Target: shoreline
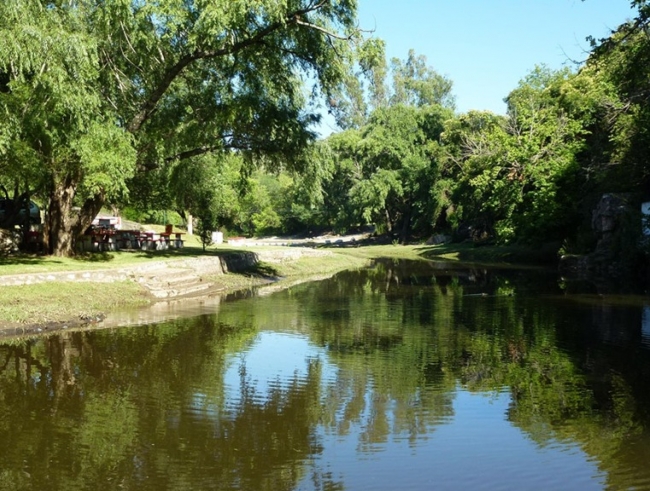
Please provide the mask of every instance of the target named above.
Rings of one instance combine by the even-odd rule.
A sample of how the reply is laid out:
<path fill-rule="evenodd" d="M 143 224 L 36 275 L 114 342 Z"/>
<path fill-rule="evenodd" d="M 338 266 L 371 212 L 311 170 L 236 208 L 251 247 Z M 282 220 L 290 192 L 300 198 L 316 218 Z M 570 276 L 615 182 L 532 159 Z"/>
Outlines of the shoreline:
<path fill-rule="evenodd" d="M 339 255 L 327 250 L 291 247 L 230 252 L 224 256 L 191 257 L 156 262 L 138 266 L 88 271 L 68 271 L 53 273 L 26 273 L 0 276 L 0 289 L 18 294 L 20 290 L 37 288 L 55 290 L 63 297 L 75 296 L 67 292 L 77 285 L 93 288 L 98 287 L 107 294 L 123 285 L 128 289 L 136 287 L 141 296 L 127 295 L 123 302 L 98 310 L 90 309 L 85 313 L 57 314 L 42 320 L 19 322 L 0 317 L 0 339 L 22 338 L 66 331 L 89 330 L 156 323 L 188 315 L 198 315 L 216 312 L 220 303 L 237 297 L 250 295 L 252 291 L 272 285 L 275 291 L 303 282 L 322 279 L 344 269 L 362 266 L 369 259 Z M 179 278 L 183 278 L 187 292 L 179 287 Z"/>
<path fill-rule="evenodd" d="M 208 251 L 208 255 L 198 250 L 185 250 L 182 255 L 153 257 L 134 261 L 126 256 L 106 259 L 106 267 L 77 269 L 72 266 L 50 272 L 36 271 L 29 273 L 0 275 L 0 339 L 41 335 L 69 330 L 84 330 L 154 323 L 184 316 L 215 312 L 215 306 L 231 297 L 250 295 L 252 291 L 270 293 L 306 281 L 317 281 L 342 270 L 362 267 L 375 258 L 386 257 L 431 261 L 479 263 L 509 267 L 541 267 L 536 255 L 518 255 L 514 262 L 509 248 L 470 248 L 466 246 L 388 245 L 363 245 L 353 240 L 309 247 L 292 244 L 287 246 L 246 244 L 242 247 Z M 32 313 L 29 298 L 42 299 L 41 305 Z"/>

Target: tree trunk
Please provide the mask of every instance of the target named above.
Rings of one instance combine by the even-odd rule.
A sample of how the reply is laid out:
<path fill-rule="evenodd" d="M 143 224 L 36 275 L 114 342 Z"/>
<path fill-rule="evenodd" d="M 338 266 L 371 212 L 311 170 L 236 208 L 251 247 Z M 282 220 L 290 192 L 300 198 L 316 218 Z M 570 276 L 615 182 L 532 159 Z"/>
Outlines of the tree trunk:
<path fill-rule="evenodd" d="M 80 211 L 73 211 L 73 205 L 77 187 L 77 181 L 69 175 L 62 183 L 53 182 L 45 223 L 44 236 L 46 250 L 52 255 L 62 257 L 72 257 L 76 252 L 77 238 L 91 225 L 92 221 L 99 211 L 104 201 L 103 196 L 97 195 L 85 201 Z"/>
<path fill-rule="evenodd" d="M 407 208 L 406 212 L 403 217 L 403 221 L 400 233 L 400 244 L 405 245 L 409 236 L 410 232 L 411 216 L 412 215 L 411 210 L 410 204 Z"/>
<path fill-rule="evenodd" d="M 392 219 L 389 212 L 388 208 L 384 208 L 385 217 L 386 231 L 388 234 L 392 234 L 392 227 L 393 229 Z"/>
<path fill-rule="evenodd" d="M 75 363 L 75 359 L 78 353 L 73 344 L 71 334 L 66 332 L 56 336 L 50 336 L 46 342 L 46 348 L 51 368 L 49 373 L 53 402 L 52 400 L 53 411 L 57 410 L 61 401 L 75 389 L 76 376 Z"/>

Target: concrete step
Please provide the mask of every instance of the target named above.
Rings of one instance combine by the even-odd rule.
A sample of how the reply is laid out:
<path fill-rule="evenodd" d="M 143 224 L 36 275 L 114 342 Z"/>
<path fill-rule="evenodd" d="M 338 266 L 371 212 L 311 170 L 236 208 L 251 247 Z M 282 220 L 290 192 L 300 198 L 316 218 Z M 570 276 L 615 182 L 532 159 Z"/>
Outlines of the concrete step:
<path fill-rule="evenodd" d="M 203 281 L 200 275 L 195 269 L 189 268 L 180 268 L 166 267 L 147 271 L 138 276 L 137 281 L 149 290 L 152 295 L 157 298 L 172 298 L 195 295 L 208 290 L 213 287 L 213 283 L 207 281 Z"/>
<path fill-rule="evenodd" d="M 192 283 L 188 283 L 176 285 L 172 287 L 167 287 L 161 288 L 154 285 L 148 287 L 151 294 L 157 298 L 173 298 L 183 296 L 190 296 L 210 289 L 214 284 L 210 282 L 200 281 Z"/>
<path fill-rule="evenodd" d="M 163 285 L 173 286 L 185 283 L 190 283 L 200 281 L 200 277 L 194 273 L 179 273 L 179 274 L 167 276 L 155 276 L 147 278 L 145 281 L 149 283 L 157 283 Z"/>

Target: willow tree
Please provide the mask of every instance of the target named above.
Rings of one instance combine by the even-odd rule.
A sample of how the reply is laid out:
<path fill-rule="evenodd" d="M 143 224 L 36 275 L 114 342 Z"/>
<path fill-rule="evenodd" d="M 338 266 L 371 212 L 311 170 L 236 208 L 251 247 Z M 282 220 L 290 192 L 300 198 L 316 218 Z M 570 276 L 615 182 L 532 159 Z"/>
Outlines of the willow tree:
<path fill-rule="evenodd" d="M 105 102 L 99 90 L 98 77 L 101 68 L 97 41 L 84 23 L 82 9 L 32 1 L 9 0 L 0 6 L 0 104 L 5 116 L 0 132 L 0 160 L 5 180 L 10 179 L 49 196 L 47 228 L 55 251 L 61 255 L 72 251 L 74 237 L 81 229 L 82 224 L 89 224 L 105 199 L 123 191 L 124 178 L 132 173 L 136 161 L 132 137 L 121 128 L 115 112 L 104 110 Z M 77 196 L 85 197 L 88 201 L 78 213 L 71 210 Z"/>
<path fill-rule="evenodd" d="M 368 90 L 358 96 L 358 87 L 348 83 L 343 86 L 343 103 L 335 115 L 339 125 L 347 130 L 332 136 L 321 145 L 319 158 L 313 160 L 322 167 L 321 192 L 328 200 L 321 200 L 321 216 L 337 229 L 353 228 L 361 224 L 374 223 L 378 230 L 395 235 L 403 242 L 414 232 L 419 235 L 429 234 L 440 213 L 440 198 L 432 192 L 441 175 L 438 161 L 439 143 L 445 120 L 453 117 L 454 99 L 451 80 L 439 74 L 427 64 L 426 57 L 416 55 L 412 49 L 405 60 L 393 59 L 388 71 L 381 42 L 365 42 L 358 61 L 362 68 L 358 75 L 365 78 Z M 332 210 L 327 203 L 336 203 L 336 209 Z"/>
<path fill-rule="evenodd" d="M 359 32 L 355 24 L 356 0 L 104 0 L 7 0 L 0 5 L 0 74 L 3 81 L 0 103 L 8 121 L 0 130 L 0 156 L 11 162 L 13 145 L 28 149 L 41 173 L 48 199 L 46 239 L 55 255 L 72 255 L 77 235 L 83 231 L 103 204 L 128 193 L 130 179 L 201 154 L 236 150 L 248 156 L 292 156 L 315 136 L 309 127 L 318 119 L 307 99 L 303 80 L 313 80 L 312 95 L 327 94 L 339 83 L 348 63 L 348 44 Z"/>

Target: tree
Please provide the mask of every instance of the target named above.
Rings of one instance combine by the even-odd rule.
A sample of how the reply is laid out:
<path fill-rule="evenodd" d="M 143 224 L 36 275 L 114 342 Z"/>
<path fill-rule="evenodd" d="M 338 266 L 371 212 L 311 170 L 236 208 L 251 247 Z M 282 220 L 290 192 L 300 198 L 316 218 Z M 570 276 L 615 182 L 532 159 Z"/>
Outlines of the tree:
<path fill-rule="evenodd" d="M 132 137 L 118 126 L 115 113 L 103 110 L 101 94 L 94 85 L 99 71 L 96 41 L 84 26 L 81 8 L 65 8 L 55 4 L 11 0 L 0 5 L 0 72 L 3 82 L 0 94 L 0 104 L 8 118 L 0 133 L 0 158 L 15 180 L 24 182 L 25 190 L 34 189 L 49 195 L 46 229 L 51 247 L 62 253 L 73 251 L 75 235 L 94 218 L 104 200 L 124 192 L 124 180 L 132 174 L 135 163 L 135 154 Z M 77 195 L 87 200 L 80 213 L 73 213 L 74 199 Z"/>
<path fill-rule="evenodd" d="M 318 211 L 314 216 L 313 223 L 317 226 L 322 226 L 339 231 L 345 231 L 366 223 L 362 215 L 362 211 L 352 199 L 351 190 L 357 182 L 363 179 L 363 160 L 359 150 L 359 144 L 362 137 L 360 130 L 350 129 L 332 135 L 318 145 L 312 162 L 315 168 L 314 176 L 311 180 L 313 201 Z"/>
<path fill-rule="evenodd" d="M 591 159 L 599 164 L 592 169 L 596 176 L 606 187 L 605 192 L 617 191 L 640 192 L 646 199 L 649 195 L 647 191 L 650 181 L 650 161 L 646 151 L 650 143 L 650 107 L 648 103 L 649 81 L 650 44 L 647 33 L 650 8 L 646 1 L 637 1 L 632 3 L 639 6 L 639 15 L 633 22 L 622 25 L 607 39 L 595 48 L 580 75 L 585 80 L 591 79 L 600 96 L 595 107 L 600 111 L 601 119 L 593 123 L 593 130 L 604 142 L 591 151 Z"/>
<path fill-rule="evenodd" d="M 250 156 L 291 157 L 314 137 L 309 127 L 318 117 L 306 111 L 301 76 L 312 74 L 316 82 L 314 90 L 326 93 L 339 82 L 346 69 L 347 43 L 357 36 L 354 0 L 273 0 L 204 2 L 179 0 L 144 2 L 105 1 L 98 5 L 91 0 L 26 2 L 11 0 L 0 5 L 0 72 L 6 81 L 1 105 L 12 117 L 0 136 L 0 151 L 7 156 L 8 143 L 16 137 L 36 154 L 47 188 L 49 202 L 46 228 L 50 250 L 57 255 L 72 255 L 77 235 L 86 228 L 103 203 L 127 195 L 131 177 L 201 154 L 235 149 Z M 71 212 L 76 203 L 80 206 L 80 213 Z"/>
<path fill-rule="evenodd" d="M 437 104 L 451 109 L 455 108 L 455 98 L 452 94 L 453 81 L 439 74 L 433 69 L 427 65 L 427 58 L 423 55 L 416 56 L 414 50 L 410 49 L 407 58 L 404 62 L 396 58 L 392 58 L 393 90 L 390 103 L 409 105 L 420 107 Z"/>
<path fill-rule="evenodd" d="M 431 190 L 439 174 L 437 157 L 438 143 L 446 120 L 452 116 L 452 112 L 438 105 L 419 107 L 396 105 L 375 112 L 362 133 L 362 139 L 359 143 L 359 150 L 363 163 L 362 179 L 357 179 L 349 193 L 362 211 L 365 219 L 378 225 L 387 232 L 396 234 L 402 243 L 410 236 L 414 223 L 422 234 L 431 230 Z"/>
<path fill-rule="evenodd" d="M 365 43 L 360 55 L 361 75 L 370 80 L 370 90 L 362 97 L 353 97 L 359 87 L 353 85 L 350 100 L 359 102 L 342 107 L 339 121 L 347 130 L 331 137 L 319 147 L 319 156 L 313 160 L 322 166 L 319 180 L 323 197 L 321 204 L 322 220 L 338 230 L 374 222 L 378 229 L 396 235 L 404 242 L 415 228 L 419 234 L 425 234 L 432 229 L 441 208 L 432 191 L 439 176 L 437 153 L 444 120 L 453 116 L 452 82 L 427 66 L 425 56 L 416 56 L 411 49 L 406 61 L 392 60 L 392 85 L 386 82 L 387 71 L 383 56 L 383 43 Z"/>
<path fill-rule="evenodd" d="M 451 125 L 445 135 L 448 169 L 456 169 L 457 183 L 454 187 L 455 223 L 470 223 L 480 233 L 495 237 L 501 242 L 562 239 L 576 223 L 574 192 L 580 170 L 578 156 L 584 148 L 585 122 L 578 113 L 565 106 L 562 96 L 570 89 L 574 75 L 566 70 L 552 71 L 544 67 L 537 67 L 507 96 L 508 115 L 504 118 L 486 113 L 469 112 Z"/>
<path fill-rule="evenodd" d="M 387 75 L 388 69 L 385 54 L 385 41 L 375 38 L 369 38 L 359 45 L 353 53 L 351 61 L 356 70 L 350 70 L 331 94 L 331 105 L 330 112 L 334 117 L 339 127 L 343 129 L 358 129 L 366 123 L 371 112 L 376 109 L 387 105 L 388 99 Z"/>
<path fill-rule="evenodd" d="M 234 154 L 217 156 L 213 154 L 194 157 L 182 163 L 177 163 L 172 171 L 170 181 L 170 191 L 176 207 L 183 215 L 188 212 L 199 220 L 198 232 L 204 248 L 212 243 L 212 232 L 223 226 L 228 226 L 235 220 L 239 207 L 238 183 L 240 179 L 241 158 Z"/>
<path fill-rule="evenodd" d="M 353 61 L 357 71 L 348 73 L 333 93 L 333 105 L 331 111 L 341 129 L 359 129 L 368 123 L 370 117 L 376 110 L 394 105 L 405 105 L 421 107 L 437 104 L 450 109 L 454 109 L 455 99 L 451 91 L 453 84 L 451 80 L 441 75 L 428 65 L 425 55 L 416 56 L 414 50 L 410 50 L 405 61 L 395 58 L 391 60 L 390 69 L 385 57 L 385 42 L 380 39 L 370 38 L 361 43 L 354 52 Z"/>
<path fill-rule="evenodd" d="M 492 202 L 486 200 L 483 194 L 483 186 L 477 186 L 476 176 L 485 175 L 486 187 L 496 193 L 500 183 L 493 181 L 487 171 L 493 168 L 501 152 L 502 141 L 507 138 L 507 118 L 487 111 L 471 111 L 448 120 L 442 139 L 443 154 L 441 176 L 437 183 L 439 202 L 445 209 L 446 224 L 449 229 L 458 230 L 461 226 L 471 224 L 472 233 L 475 237 L 494 233 L 494 224 L 500 213 L 499 206 L 509 204 L 498 197 Z"/>

